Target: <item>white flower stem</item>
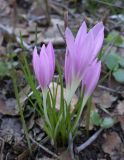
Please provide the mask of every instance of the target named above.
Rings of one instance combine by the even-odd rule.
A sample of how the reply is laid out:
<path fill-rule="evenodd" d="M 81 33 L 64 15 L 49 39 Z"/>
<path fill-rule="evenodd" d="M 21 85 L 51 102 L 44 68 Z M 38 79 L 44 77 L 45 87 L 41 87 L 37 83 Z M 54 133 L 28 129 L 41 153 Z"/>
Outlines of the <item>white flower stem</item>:
<path fill-rule="evenodd" d="M 65 97 L 67 105 L 69 105 L 72 99 L 72 98 L 74 95 L 80 83 L 80 81 L 78 80 L 76 80 L 72 82 L 71 87 L 67 87 L 66 91 L 67 93 L 66 92 L 66 97 Z"/>
<path fill-rule="evenodd" d="M 46 100 L 47 96 L 47 90 L 43 90 L 43 106 L 45 119 L 51 129 L 52 129 L 51 122 L 50 124 L 49 118 L 47 112 Z"/>

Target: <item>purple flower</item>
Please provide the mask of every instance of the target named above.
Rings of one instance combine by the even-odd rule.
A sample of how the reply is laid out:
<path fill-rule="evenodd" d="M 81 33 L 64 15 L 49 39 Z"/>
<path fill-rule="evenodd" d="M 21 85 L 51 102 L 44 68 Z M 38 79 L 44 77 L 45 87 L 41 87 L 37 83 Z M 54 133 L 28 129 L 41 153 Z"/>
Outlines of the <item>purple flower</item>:
<path fill-rule="evenodd" d="M 104 37 L 104 27 L 102 22 L 101 22 L 97 24 L 88 32 L 87 31 L 87 27 L 85 22 L 84 21 L 79 29 L 75 39 L 70 29 L 68 28 L 66 29 L 65 34 L 66 41 L 67 45 L 66 51 L 65 62 L 65 76 L 66 86 L 67 90 L 70 90 L 70 92 L 68 91 L 69 98 L 70 100 L 79 85 L 82 79 L 84 79 L 84 75 L 87 69 L 93 62 L 96 58 L 102 46 Z M 71 95 L 69 94 L 72 92 L 73 92 Z"/>
<path fill-rule="evenodd" d="M 38 82 L 41 87 L 42 90 L 46 90 L 48 87 L 48 86 L 52 79 L 54 73 L 55 67 L 55 58 L 54 51 L 52 43 L 49 43 L 46 48 L 45 45 L 42 46 L 40 51 L 40 55 L 38 55 L 37 50 L 37 49 L 35 46 L 33 53 L 33 66 L 36 78 L 37 78 Z"/>
<path fill-rule="evenodd" d="M 91 95 L 95 88 L 98 82 L 100 76 L 101 68 L 101 61 L 98 61 L 98 63 L 96 59 L 87 70 L 84 78 L 82 81 L 82 87 L 84 90 L 84 96 L 88 98 L 90 95 L 91 97 Z"/>

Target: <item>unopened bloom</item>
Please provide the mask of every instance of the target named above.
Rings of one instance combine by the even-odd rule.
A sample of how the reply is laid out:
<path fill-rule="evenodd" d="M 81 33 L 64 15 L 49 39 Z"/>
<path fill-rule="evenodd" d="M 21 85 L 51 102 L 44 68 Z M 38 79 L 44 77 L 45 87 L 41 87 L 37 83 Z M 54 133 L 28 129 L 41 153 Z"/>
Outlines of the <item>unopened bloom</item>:
<path fill-rule="evenodd" d="M 37 49 L 35 46 L 33 53 L 33 66 L 36 78 L 37 78 L 38 82 L 41 87 L 42 91 L 43 91 L 47 90 L 48 86 L 52 79 L 54 73 L 55 67 L 55 59 L 54 50 L 52 44 L 53 43 L 49 43 L 46 48 L 45 45 L 42 46 L 40 52 L 40 53 L 38 56 Z"/>
<path fill-rule="evenodd" d="M 97 59 L 95 59 L 92 64 L 88 67 L 85 73 L 84 79 L 82 81 L 82 88 L 84 92 L 84 96 L 83 101 L 82 103 L 80 112 L 77 118 L 72 130 L 74 131 L 77 126 L 78 123 L 81 116 L 83 110 L 86 104 L 88 99 L 91 95 L 97 84 L 100 76 L 101 68 L 101 61 L 97 61 Z"/>
<path fill-rule="evenodd" d="M 97 56 L 102 46 L 103 41 L 104 37 L 104 27 L 102 23 L 103 22 L 101 22 L 97 24 L 88 32 L 87 31 L 87 27 L 85 22 L 84 21 L 79 29 L 75 39 L 70 29 L 68 28 L 66 29 L 65 34 L 67 46 L 66 52 L 65 63 L 65 77 L 67 92 L 67 100 L 69 103 L 71 99 L 76 90 L 79 85 L 81 81 L 84 77 L 84 75 L 88 67 L 90 66 Z"/>
<path fill-rule="evenodd" d="M 99 61 L 95 60 L 87 70 L 84 78 L 82 81 L 82 88 L 84 91 L 84 96 L 87 100 L 92 94 L 92 93 L 94 90 L 98 82 L 100 76 L 101 68 L 101 61 Z"/>

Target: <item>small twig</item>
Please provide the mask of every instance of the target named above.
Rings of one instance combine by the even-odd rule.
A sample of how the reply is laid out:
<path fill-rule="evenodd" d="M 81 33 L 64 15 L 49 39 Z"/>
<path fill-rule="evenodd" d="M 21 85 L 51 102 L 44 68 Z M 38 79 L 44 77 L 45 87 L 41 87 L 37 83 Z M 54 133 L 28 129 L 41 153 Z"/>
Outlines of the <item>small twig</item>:
<path fill-rule="evenodd" d="M 65 43 L 66 41 L 64 35 L 61 30 L 59 24 L 57 24 L 57 27 L 60 34 L 64 41 Z"/>
<path fill-rule="evenodd" d="M 112 92 L 118 94 L 123 94 L 124 92 L 124 91 L 120 92 L 122 91 L 117 91 L 113 89 L 106 87 L 107 86 L 98 85 L 98 88 L 100 88 L 109 92 Z"/>
<path fill-rule="evenodd" d="M 108 5 L 108 6 L 117 8 L 124 9 L 124 7 L 115 5 L 111 3 L 102 1 L 103 0 L 95 0 L 95 1 L 104 5 Z"/>
<path fill-rule="evenodd" d="M 39 147 L 49 154 L 55 158 L 59 159 L 59 157 L 54 153 L 47 148 L 45 147 L 41 144 L 40 144 L 36 141 L 30 136 L 29 137 L 33 143 L 34 143 Z"/>
<path fill-rule="evenodd" d="M 27 147 L 26 151 L 25 149 L 24 152 L 23 152 L 16 158 L 19 160 L 28 159 L 26 158 L 30 156 L 30 151 Z M 37 148 L 37 145 L 36 144 L 32 144 L 31 147 L 32 154 Z"/>
<path fill-rule="evenodd" d="M 41 20 L 47 19 L 46 18 L 46 16 L 44 15 L 40 16 L 33 16 L 26 18 L 25 19 L 31 23 L 34 22 Z"/>
<path fill-rule="evenodd" d="M 21 44 L 22 42 L 23 44 L 23 45 L 27 50 L 31 52 L 32 50 L 31 46 L 26 43 L 27 42 L 22 41 L 19 37 L 15 35 L 16 34 L 12 32 L 12 28 L 11 30 L 9 26 L 9 28 L 1 24 L 0 23 L 0 28 L 2 31 L 3 32 L 7 34 L 11 37 L 14 37 L 17 43 Z"/>
<path fill-rule="evenodd" d="M 45 0 L 44 2 L 46 6 L 46 13 L 48 25 L 50 25 L 51 21 L 50 13 L 50 9 L 48 0 Z"/>
<path fill-rule="evenodd" d="M 33 95 L 33 91 L 31 91 L 22 101 L 21 103 L 24 103 L 29 97 Z M 36 88 L 36 90 L 39 90 L 41 87 L 39 84 Z M 54 78 L 57 79 L 58 79 L 58 75 L 54 75 Z"/>
<path fill-rule="evenodd" d="M 68 7 L 63 4 L 59 3 L 55 1 L 50 1 L 51 3 L 66 10 L 66 12 L 67 10 L 69 14 L 74 18 L 76 18 L 75 14 L 74 14 L 70 11 Z"/>
<path fill-rule="evenodd" d="M 8 158 L 10 154 L 9 151 L 6 155 L 5 160 L 8 160 Z"/>
<path fill-rule="evenodd" d="M 33 96 L 33 91 L 32 91 L 23 99 L 22 103 L 24 103 L 32 94 Z M 40 85 L 36 87 L 36 90 L 39 90 L 40 89 Z"/>
<path fill-rule="evenodd" d="M 65 11 L 64 14 L 64 30 L 65 28 L 65 31 L 68 26 L 68 11 Z"/>
<path fill-rule="evenodd" d="M 55 11 L 58 15 L 63 16 L 63 11 L 58 7 L 51 3 L 50 5 L 51 9 Z"/>
<path fill-rule="evenodd" d="M 112 114 L 106 109 L 100 106 L 97 106 L 97 108 L 98 108 L 104 112 L 111 117 L 112 117 Z"/>
<path fill-rule="evenodd" d="M 103 128 L 100 128 L 96 133 L 89 138 L 86 142 L 81 145 L 75 148 L 77 149 L 75 149 L 76 153 L 82 152 L 81 151 L 83 150 L 96 140 L 96 139 L 100 134 L 103 130 Z"/>

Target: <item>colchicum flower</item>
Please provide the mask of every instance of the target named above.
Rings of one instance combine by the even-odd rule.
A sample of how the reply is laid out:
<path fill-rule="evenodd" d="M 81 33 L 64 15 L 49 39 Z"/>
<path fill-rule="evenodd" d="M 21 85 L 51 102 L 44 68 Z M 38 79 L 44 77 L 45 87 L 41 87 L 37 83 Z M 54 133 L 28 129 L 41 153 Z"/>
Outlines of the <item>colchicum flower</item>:
<path fill-rule="evenodd" d="M 46 123 L 48 124 L 51 129 L 52 129 L 52 126 L 49 119 L 47 111 L 47 106 L 46 102 L 47 96 L 48 87 L 51 81 L 54 74 L 55 66 L 55 59 L 54 50 L 52 44 L 53 43 L 49 43 L 46 48 L 45 45 L 42 46 L 40 51 L 40 55 L 38 55 L 36 47 L 34 48 L 33 55 L 33 66 L 36 78 L 37 78 L 38 82 L 41 87 L 43 95 L 43 107 L 45 119 Z"/>
<path fill-rule="evenodd" d="M 95 60 L 89 67 L 87 70 L 87 71 L 83 80 L 82 81 L 82 89 L 84 89 L 84 98 L 86 98 L 86 100 L 89 98 L 94 90 L 98 82 L 100 76 L 101 68 L 101 61 L 97 62 L 97 60 Z"/>
<path fill-rule="evenodd" d="M 37 50 L 37 49 L 35 46 L 33 53 L 33 66 L 36 78 L 37 78 L 38 82 L 41 87 L 42 91 L 46 91 L 48 87 L 48 86 L 50 83 L 54 74 L 55 66 L 55 58 L 54 51 L 52 43 L 49 43 L 46 48 L 45 45 L 42 46 L 40 51 L 40 55 L 38 55 Z"/>
<path fill-rule="evenodd" d="M 87 27 L 85 22 L 84 21 L 79 29 L 75 39 L 70 29 L 68 28 L 66 29 L 65 34 L 66 42 L 67 44 L 65 62 L 65 77 L 67 94 L 66 99 L 67 103 L 69 104 L 73 96 L 81 81 L 84 81 L 86 73 L 87 72 L 91 73 L 89 72 L 90 68 L 93 72 L 95 77 L 95 70 L 91 69 L 99 67 L 98 63 L 96 61 L 96 58 L 102 46 L 104 37 L 104 27 L 102 22 L 101 22 L 97 24 L 88 32 L 87 31 Z M 96 63 L 97 64 L 94 64 L 94 60 Z M 93 62 L 94 65 L 92 65 Z"/>

